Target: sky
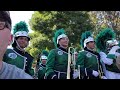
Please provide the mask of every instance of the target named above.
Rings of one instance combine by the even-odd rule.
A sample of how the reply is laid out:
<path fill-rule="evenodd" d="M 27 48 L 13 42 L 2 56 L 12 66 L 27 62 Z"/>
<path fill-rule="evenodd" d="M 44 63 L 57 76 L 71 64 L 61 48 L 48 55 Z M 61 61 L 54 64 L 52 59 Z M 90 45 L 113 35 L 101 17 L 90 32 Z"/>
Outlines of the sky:
<path fill-rule="evenodd" d="M 10 11 L 10 15 L 12 20 L 12 29 L 13 27 L 16 23 L 17 23 L 21 21 L 25 21 L 27 23 L 28 27 L 28 28 L 31 34 L 32 31 L 29 26 L 28 21 L 29 23 L 29 20 L 34 12 L 35 11 Z"/>
<path fill-rule="evenodd" d="M 12 28 L 13 30 L 13 26 L 17 23 L 21 21 L 25 21 L 27 23 L 29 31 L 30 34 L 32 31 L 29 26 L 28 21 L 29 23 L 29 20 L 34 12 L 35 11 L 10 11 L 10 16 L 12 20 Z M 11 44 L 10 46 L 7 47 L 10 48 L 11 48 Z M 13 31 L 12 30 L 12 32 L 13 32 Z"/>

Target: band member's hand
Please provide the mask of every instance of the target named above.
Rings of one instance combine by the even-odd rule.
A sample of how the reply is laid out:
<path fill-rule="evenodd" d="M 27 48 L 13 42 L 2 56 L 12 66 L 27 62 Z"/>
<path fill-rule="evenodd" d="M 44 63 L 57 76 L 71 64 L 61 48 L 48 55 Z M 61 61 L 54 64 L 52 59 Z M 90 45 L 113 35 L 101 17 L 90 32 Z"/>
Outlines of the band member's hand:
<path fill-rule="evenodd" d="M 116 50 L 120 49 L 120 47 L 118 46 L 113 46 L 111 50 L 110 50 L 108 54 L 115 54 Z"/>
<path fill-rule="evenodd" d="M 92 74 L 96 77 L 100 74 L 96 71 L 94 70 L 93 70 Z"/>
<path fill-rule="evenodd" d="M 108 79 L 104 76 L 100 77 L 103 79 Z"/>
<path fill-rule="evenodd" d="M 79 77 L 79 72 L 77 71 L 76 70 L 73 74 L 73 79 L 75 79 Z"/>

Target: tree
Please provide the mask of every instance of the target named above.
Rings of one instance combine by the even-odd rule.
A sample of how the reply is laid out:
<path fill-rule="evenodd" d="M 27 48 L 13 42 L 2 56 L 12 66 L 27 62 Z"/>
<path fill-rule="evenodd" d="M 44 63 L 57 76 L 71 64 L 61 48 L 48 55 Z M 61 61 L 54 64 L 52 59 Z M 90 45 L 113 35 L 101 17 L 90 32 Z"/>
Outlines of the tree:
<path fill-rule="evenodd" d="M 117 36 L 116 35 L 117 39 L 120 39 L 120 11 L 92 11 L 91 13 L 90 11 L 91 19 L 92 19 L 94 24 L 95 24 L 96 28 L 96 31 L 100 31 L 102 28 L 106 28 L 107 27 L 111 28 L 116 32 Z"/>
<path fill-rule="evenodd" d="M 61 28 L 64 28 L 65 29 L 68 36 L 70 40 L 70 43 L 74 43 L 73 44 L 74 47 L 78 47 L 78 50 L 80 50 L 80 40 L 82 32 L 86 31 L 90 30 L 88 31 L 93 31 L 94 26 L 93 26 L 89 17 L 89 15 L 87 11 L 36 11 L 32 16 L 32 17 L 29 22 L 31 29 L 35 32 L 31 34 L 32 38 L 31 40 L 31 44 L 30 47 L 33 48 L 37 48 L 40 53 L 43 49 L 48 48 L 48 50 L 50 50 L 54 48 L 55 48 L 53 43 L 53 39 L 54 33 L 55 31 Z"/>

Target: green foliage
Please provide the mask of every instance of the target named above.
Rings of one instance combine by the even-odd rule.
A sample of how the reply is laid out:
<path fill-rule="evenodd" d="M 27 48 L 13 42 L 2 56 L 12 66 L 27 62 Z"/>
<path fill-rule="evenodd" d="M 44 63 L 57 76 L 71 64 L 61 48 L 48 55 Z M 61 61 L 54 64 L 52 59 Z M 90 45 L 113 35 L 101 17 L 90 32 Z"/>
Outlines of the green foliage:
<path fill-rule="evenodd" d="M 117 34 L 116 38 L 119 39 L 120 39 L 120 11 L 90 11 L 89 13 L 91 21 L 92 19 L 92 24 L 95 25 L 95 30 L 94 34 L 96 35 L 100 32 L 99 31 L 105 28 L 111 28 L 116 32 L 114 33 L 118 33 Z"/>
<path fill-rule="evenodd" d="M 40 52 L 46 48 L 48 48 L 48 50 L 50 50 L 54 48 L 55 48 L 53 41 L 53 39 L 55 31 L 56 30 L 63 28 L 64 28 L 67 35 L 70 40 L 70 44 L 73 43 L 73 46 L 78 48 L 76 49 L 78 50 L 82 49 L 81 48 L 80 44 L 79 44 L 81 37 L 82 32 L 89 31 L 87 30 L 92 31 L 93 31 L 94 26 L 93 26 L 89 17 L 89 15 L 87 11 L 35 11 L 35 12 L 32 16 L 32 17 L 29 22 L 31 29 L 35 32 L 30 36 L 32 37 L 31 41 L 31 45 L 30 46 L 32 49 L 35 48 L 39 50 L 39 52 Z"/>

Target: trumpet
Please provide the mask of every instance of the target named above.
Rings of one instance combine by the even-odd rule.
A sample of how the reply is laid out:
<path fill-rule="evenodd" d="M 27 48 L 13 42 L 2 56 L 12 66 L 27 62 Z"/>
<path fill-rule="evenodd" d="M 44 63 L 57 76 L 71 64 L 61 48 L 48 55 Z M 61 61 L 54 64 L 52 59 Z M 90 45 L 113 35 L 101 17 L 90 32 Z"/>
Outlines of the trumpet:
<path fill-rule="evenodd" d="M 39 69 L 38 71 L 39 67 L 37 64 L 34 71 L 34 76 L 33 74 L 34 79 L 38 79 L 38 73 Z"/>
<path fill-rule="evenodd" d="M 89 78 L 89 76 L 88 76 L 86 68 L 85 69 L 85 74 L 87 78 L 88 80 Z"/>
<path fill-rule="evenodd" d="M 98 70 L 99 76 L 99 77 L 101 80 L 103 75 L 104 77 L 104 75 L 101 65 L 98 67 L 101 69 Z"/>
<path fill-rule="evenodd" d="M 80 65 L 78 65 L 78 69 L 79 75 L 79 79 L 81 79 L 80 76 L 81 78 L 80 73 Z"/>
<path fill-rule="evenodd" d="M 69 47 L 68 50 L 68 60 L 67 73 L 67 79 L 70 79 L 71 66 L 73 66 L 73 70 L 75 73 L 75 67 L 76 63 L 75 58 L 75 53 L 74 55 L 75 51 L 75 48 L 71 47 Z M 73 54 L 71 54 L 71 50 L 73 50 Z"/>

